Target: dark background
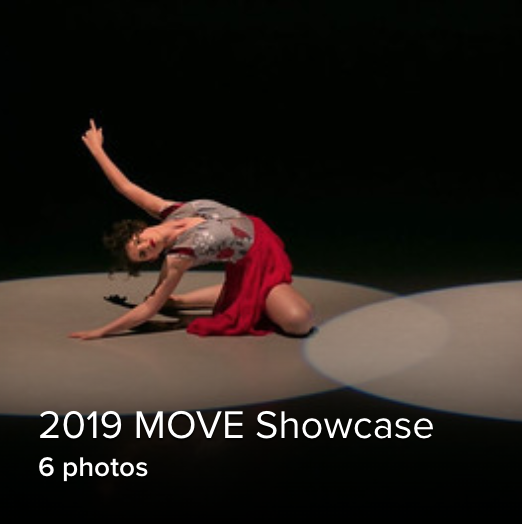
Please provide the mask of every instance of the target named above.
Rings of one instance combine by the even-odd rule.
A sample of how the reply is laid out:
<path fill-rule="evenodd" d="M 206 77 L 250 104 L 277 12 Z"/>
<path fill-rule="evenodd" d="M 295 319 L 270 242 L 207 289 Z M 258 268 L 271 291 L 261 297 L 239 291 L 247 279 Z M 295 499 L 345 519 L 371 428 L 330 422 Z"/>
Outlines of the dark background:
<path fill-rule="evenodd" d="M 154 192 L 173 199 L 214 198 L 264 218 L 284 238 L 298 274 L 337 279 L 403 293 L 449 286 L 520 278 L 522 254 L 519 209 L 522 19 L 520 4 L 515 1 L 306 1 L 132 1 L 90 2 L 15 2 L 2 4 L 2 111 L 1 134 L 3 185 L 1 278 L 7 279 L 31 276 L 107 270 L 109 261 L 101 246 L 101 235 L 115 219 L 141 214 L 112 190 L 80 140 L 92 116 L 104 128 L 107 151 L 129 177 Z M 468 466 L 491 445 L 509 450 L 496 464 L 512 464 L 513 444 L 520 433 L 518 425 L 474 421 L 462 416 L 441 419 L 444 446 L 429 467 L 447 466 L 468 448 L 468 457 L 452 480 L 474 476 Z M 361 416 L 395 411 L 394 405 L 351 396 L 343 409 L 333 407 L 334 418 L 357 405 Z M 290 472 L 300 463 L 296 445 L 286 444 L 282 453 L 293 457 Z M 396 452 L 380 447 L 376 456 L 382 465 Z M 327 461 L 331 466 L 343 451 L 336 445 Z M 419 478 L 422 468 L 405 473 L 409 480 Z M 388 464 L 388 477 L 398 470 Z M 336 467 L 321 473 L 331 476 Z"/>
<path fill-rule="evenodd" d="M 132 179 L 163 196 L 181 200 L 203 197 L 215 198 L 263 217 L 284 237 L 298 272 L 383 286 L 400 292 L 440 285 L 520 277 L 519 176 L 520 66 L 522 11 L 516 1 L 359 2 L 215 2 L 193 1 L 17 2 L 3 8 L 2 84 L 5 91 L 2 129 L 4 205 L 8 251 L 0 266 L 3 278 L 70 271 L 103 270 L 109 265 L 99 239 L 113 220 L 141 213 L 114 193 L 80 141 L 91 116 L 104 128 L 108 153 Z"/>

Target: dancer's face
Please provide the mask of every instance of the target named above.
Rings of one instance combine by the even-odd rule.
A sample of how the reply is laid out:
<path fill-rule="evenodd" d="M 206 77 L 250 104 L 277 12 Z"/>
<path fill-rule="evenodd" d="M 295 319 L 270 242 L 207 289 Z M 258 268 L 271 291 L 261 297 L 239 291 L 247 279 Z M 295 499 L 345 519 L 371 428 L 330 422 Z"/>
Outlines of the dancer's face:
<path fill-rule="evenodd" d="M 156 230 L 152 228 L 147 228 L 139 233 L 135 234 L 127 244 L 125 249 L 130 260 L 134 262 L 147 262 L 156 260 L 160 255 L 163 249 L 163 240 Z"/>

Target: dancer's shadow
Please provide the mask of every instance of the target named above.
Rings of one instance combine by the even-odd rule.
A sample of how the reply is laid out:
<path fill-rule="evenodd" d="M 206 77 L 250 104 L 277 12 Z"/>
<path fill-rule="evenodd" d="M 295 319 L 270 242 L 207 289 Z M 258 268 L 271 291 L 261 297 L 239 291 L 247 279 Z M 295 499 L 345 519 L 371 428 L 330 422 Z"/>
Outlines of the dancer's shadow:
<path fill-rule="evenodd" d="M 167 305 L 160 309 L 158 313 L 174 319 L 173 321 L 153 320 L 147 321 L 133 328 L 129 332 L 111 335 L 112 336 L 127 336 L 137 334 L 141 334 L 156 333 L 166 331 L 185 330 L 190 322 L 197 318 L 206 317 L 213 315 L 208 309 L 194 308 L 183 310 Z M 127 297 L 118 295 L 110 295 L 103 298 L 113 304 L 130 309 L 132 309 L 138 305 L 127 301 Z"/>

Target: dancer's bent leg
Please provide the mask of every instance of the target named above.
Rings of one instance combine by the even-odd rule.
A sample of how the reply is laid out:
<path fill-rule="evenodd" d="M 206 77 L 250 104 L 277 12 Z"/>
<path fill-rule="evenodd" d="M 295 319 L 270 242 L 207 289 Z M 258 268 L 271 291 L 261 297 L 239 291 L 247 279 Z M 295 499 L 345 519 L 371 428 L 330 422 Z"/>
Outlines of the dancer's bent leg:
<path fill-rule="evenodd" d="M 166 305 L 170 307 L 181 309 L 206 308 L 213 308 L 220 295 L 223 284 L 220 284 L 194 290 L 186 293 L 173 295 L 171 296 Z"/>
<path fill-rule="evenodd" d="M 286 334 L 297 336 L 303 336 L 308 334 L 314 328 L 314 315 L 313 308 L 303 296 L 289 284 L 283 283 L 273 288 L 269 293 L 266 300 L 266 312 L 270 319 L 282 329 Z"/>

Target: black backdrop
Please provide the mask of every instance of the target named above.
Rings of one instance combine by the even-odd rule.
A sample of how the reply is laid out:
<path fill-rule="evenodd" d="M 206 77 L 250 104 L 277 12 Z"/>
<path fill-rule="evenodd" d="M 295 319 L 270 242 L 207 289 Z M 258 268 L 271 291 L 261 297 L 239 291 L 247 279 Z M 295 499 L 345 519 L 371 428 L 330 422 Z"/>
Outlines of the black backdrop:
<path fill-rule="evenodd" d="M 402 292 L 460 284 L 520 278 L 522 253 L 519 213 L 520 70 L 522 13 L 518 1 L 402 1 L 372 0 L 362 2 L 232 1 L 112 1 L 2 3 L 2 136 L 3 231 L 0 276 L 4 278 L 105 270 L 109 263 L 99 239 L 112 220 L 141 214 L 112 191 L 79 139 L 92 116 L 104 128 L 107 150 L 129 176 L 153 191 L 173 199 L 216 198 L 264 218 L 283 236 L 298 273 L 367 284 Z M 511 446 L 499 459 L 505 467 L 518 438 L 514 425 L 495 426 L 491 441 L 480 422 L 448 417 L 450 444 L 437 458 L 441 473 L 456 469 L 459 455 L 467 450 L 469 460 L 489 449 L 492 464 L 507 441 Z M 329 457 L 315 456 L 316 470 L 334 476 L 337 461 L 349 467 L 351 456 L 337 456 L 338 446 Z M 408 474 L 412 482 L 421 477 L 425 450 L 420 445 Z M 465 482 L 482 467 L 462 468 L 450 479 Z M 290 469 L 301 463 L 297 447 L 284 447 L 291 457 Z M 365 478 L 378 481 L 381 470 L 372 462 Z M 368 399 L 350 398 L 367 415 Z M 273 470 L 282 482 L 290 472 L 282 465 Z M 303 463 L 299 475 L 317 485 Z M 216 460 L 225 471 L 230 454 Z M 391 483 L 398 469 L 385 472 Z M 482 431 L 482 441 L 468 448 Z M 266 472 L 274 465 L 267 459 Z"/>
<path fill-rule="evenodd" d="M 5 7 L 3 59 L 4 119 L 2 126 L 4 202 L 10 247 L 0 266 L 4 278 L 33 274 L 104 269 L 108 265 L 99 240 L 103 230 L 114 220 L 137 212 L 114 194 L 79 140 L 91 116 L 104 128 L 107 149 L 128 175 L 152 190 L 174 199 L 216 198 L 263 217 L 285 238 L 298 272 L 337 277 L 406 291 L 434 285 L 518 277 L 520 264 L 518 206 L 520 86 L 519 67 L 522 16 L 517 2 L 372 2 L 144 2 L 21 2 Z"/>

